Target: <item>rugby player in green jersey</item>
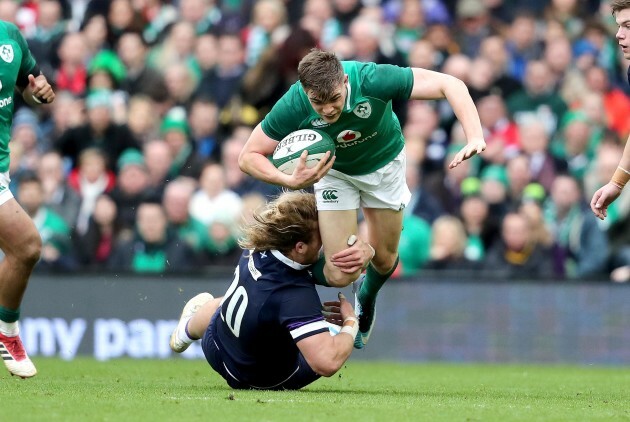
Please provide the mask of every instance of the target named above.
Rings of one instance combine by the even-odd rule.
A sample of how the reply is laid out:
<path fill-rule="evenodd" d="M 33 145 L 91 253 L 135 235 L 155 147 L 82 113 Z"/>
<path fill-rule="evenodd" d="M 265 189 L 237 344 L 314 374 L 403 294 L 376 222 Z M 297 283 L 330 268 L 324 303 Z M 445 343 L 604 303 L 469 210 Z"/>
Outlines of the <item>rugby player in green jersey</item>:
<path fill-rule="evenodd" d="M 240 154 L 239 163 L 242 170 L 258 179 L 292 189 L 301 189 L 314 185 L 319 213 L 319 221 L 325 258 L 314 272 L 322 284 L 344 287 L 358 279 L 361 269 L 349 272 L 343 270 L 344 261 L 356 258 L 340 252 L 347 248 L 348 239 L 357 232 L 358 207 L 361 207 L 368 225 L 369 241 L 375 252 L 357 293 L 360 330 L 354 346 L 361 349 L 369 338 L 374 322 L 374 312 L 377 293 L 398 265 L 398 246 L 402 228 L 403 210 L 412 196 L 405 181 L 405 159 L 404 140 L 399 122 L 392 110 L 392 99 L 447 99 L 463 127 L 468 142 L 449 164 L 451 168 L 474 155 L 482 152 L 486 147 L 478 114 L 465 84 L 452 76 L 423 69 L 349 61 L 340 62 L 334 53 L 313 50 L 302 59 L 298 66 L 299 81 L 292 86 L 254 130 Z M 277 170 L 267 157 L 272 154 L 279 140 L 297 129 L 316 129 L 328 133 L 336 143 L 336 156 L 329 161 L 323 159 L 316 167 L 306 168 L 306 151 L 293 174 L 288 175 Z"/>
<path fill-rule="evenodd" d="M 9 188 L 9 145 L 14 106 L 13 98 L 15 90 L 19 91 L 27 104 L 33 106 L 44 103 L 51 103 L 55 97 L 54 91 L 32 57 L 25 40 L 17 27 L 11 23 L 0 20 L 0 246 L 5 256 L 0 265 L 0 356 L 11 374 L 26 378 L 34 376 L 37 370 L 28 357 L 19 337 L 18 321 L 20 312 L 20 306 L 32 269 L 39 260 L 41 247 L 41 239 L 34 223 L 14 198 Z"/>

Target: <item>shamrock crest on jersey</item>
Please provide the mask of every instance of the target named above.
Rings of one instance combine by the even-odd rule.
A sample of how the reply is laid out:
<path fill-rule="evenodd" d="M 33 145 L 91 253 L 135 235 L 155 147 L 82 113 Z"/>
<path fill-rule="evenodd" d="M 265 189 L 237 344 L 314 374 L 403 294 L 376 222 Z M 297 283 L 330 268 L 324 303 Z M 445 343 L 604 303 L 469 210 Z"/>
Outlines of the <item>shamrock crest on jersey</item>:
<path fill-rule="evenodd" d="M 3 44 L 5 45 L 0 46 L 0 58 L 6 62 L 9 63 L 13 62 L 14 54 L 12 45 L 7 44 Z"/>

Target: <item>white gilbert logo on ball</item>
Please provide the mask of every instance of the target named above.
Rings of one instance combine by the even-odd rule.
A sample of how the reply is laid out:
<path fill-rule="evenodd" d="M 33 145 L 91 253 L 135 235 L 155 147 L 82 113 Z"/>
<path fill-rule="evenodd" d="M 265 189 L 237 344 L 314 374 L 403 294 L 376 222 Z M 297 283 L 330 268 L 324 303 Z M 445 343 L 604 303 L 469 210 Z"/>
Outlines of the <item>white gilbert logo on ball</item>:
<path fill-rule="evenodd" d="M 331 137 L 325 133 L 317 130 L 307 129 L 302 129 L 293 132 L 282 139 L 278 144 L 272 156 L 271 160 L 275 167 L 286 174 L 292 174 L 299 163 L 300 156 L 305 149 L 309 152 L 305 163 L 308 168 L 314 167 L 324 156 L 326 152 L 331 151 L 331 158 L 335 152 L 335 144 Z"/>

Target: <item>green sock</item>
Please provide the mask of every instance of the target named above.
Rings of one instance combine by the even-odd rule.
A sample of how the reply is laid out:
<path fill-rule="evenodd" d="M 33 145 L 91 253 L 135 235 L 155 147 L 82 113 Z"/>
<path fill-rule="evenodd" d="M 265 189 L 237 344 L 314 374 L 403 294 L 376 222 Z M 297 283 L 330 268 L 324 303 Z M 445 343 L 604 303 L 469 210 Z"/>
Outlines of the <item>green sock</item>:
<path fill-rule="evenodd" d="M 8 323 L 12 323 L 18 321 L 20 316 L 20 311 L 19 309 L 15 310 L 12 310 L 4 307 L 0 305 L 0 320 Z"/>
<path fill-rule="evenodd" d="M 386 274 L 379 274 L 370 262 L 366 271 L 366 276 L 362 284 L 358 294 L 359 300 L 363 308 L 374 308 L 378 292 L 396 269 L 398 265 L 399 259 L 398 256 L 393 266 Z"/>
<path fill-rule="evenodd" d="M 327 287 L 330 287 L 326 279 L 324 274 L 325 260 L 325 256 L 322 254 L 317 262 L 313 264 L 311 268 L 316 284 Z"/>

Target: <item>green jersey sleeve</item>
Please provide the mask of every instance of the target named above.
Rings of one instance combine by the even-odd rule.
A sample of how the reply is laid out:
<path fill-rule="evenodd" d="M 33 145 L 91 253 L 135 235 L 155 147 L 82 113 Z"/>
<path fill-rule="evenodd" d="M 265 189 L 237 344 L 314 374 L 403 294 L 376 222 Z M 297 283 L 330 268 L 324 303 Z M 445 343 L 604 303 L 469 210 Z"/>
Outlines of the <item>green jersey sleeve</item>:
<path fill-rule="evenodd" d="M 286 135 L 301 128 L 302 123 L 309 118 L 314 111 L 306 107 L 299 90 L 302 89 L 300 84 L 296 82 L 273 107 L 263 120 L 261 126 L 264 133 L 271 138 L 278 141 L 282 140 Z"/>
<path fill-rule="evenodd" d="M 376 97 L 385 101 L 398 99 L 409 100 L 413 86 L 413 74 L 411 68 L 385 64 L 367 63 L 360 68 L 361 87 L 364 94 Z"/>
<path fill-rule="evenodd" d="M 22 52 L 22 59 L 17 77 L 17 81 L 16 85 L 22 88 L 28 84 L 28 75 L 33 71 L 37 64 L 31 53 L 27 43 L 21 32 L 16 25 L 7 22 L 6 24 L 7 32 L 12 39 L 16 41 Z"/>

